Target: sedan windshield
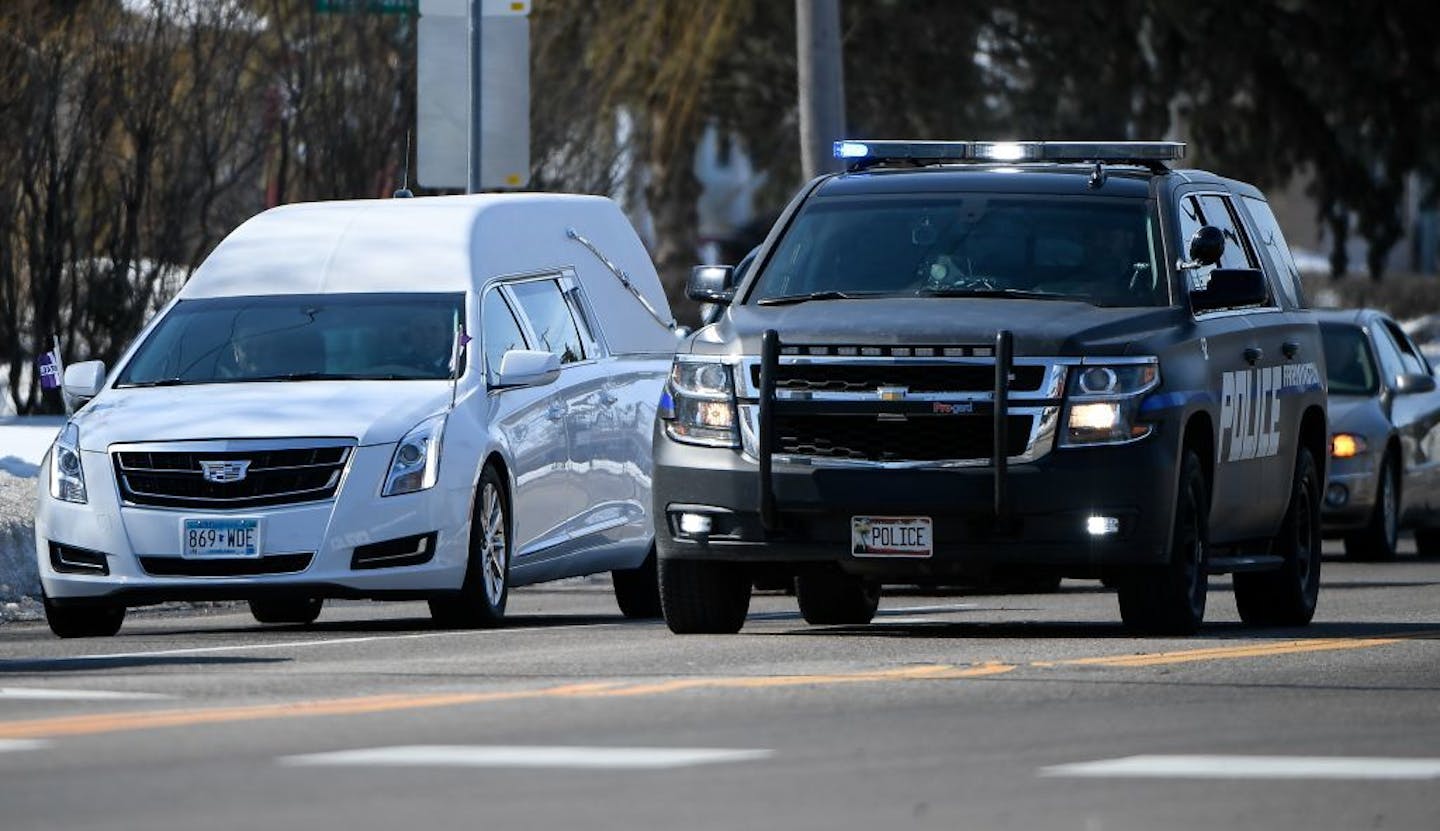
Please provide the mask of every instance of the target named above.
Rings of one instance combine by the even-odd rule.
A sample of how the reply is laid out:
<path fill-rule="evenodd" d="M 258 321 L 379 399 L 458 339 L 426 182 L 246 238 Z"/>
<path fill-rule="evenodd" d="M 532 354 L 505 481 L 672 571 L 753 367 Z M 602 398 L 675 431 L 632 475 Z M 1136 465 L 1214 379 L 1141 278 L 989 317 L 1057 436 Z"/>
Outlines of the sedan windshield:
<path fill-rule="evenodd" d="M 1152 306 L 1169 304 L 1169 292 L 1154 215 L 1145 200 L 1021 194 L 919 195 L 815 198 L 798 216 L 767 263 L 748 301 L 766 304 L 876 296 L 947 296 L 1053 298 L 1076 300 L 1102 306 Z"/>
<path fill-rule="evenodd" d="M 257 381 L 292 381 L 345 379 L 415 380 L 448 378 L 463 307 L 463 294 L 341 294 L 211 298 L 180 301 L 170 310 L 146 339 L 117 380 L 117 386 L 155 386 Z"/>
<path fill-rule="evenodd" d="M 1377 392 L 1379 375 L 1372 351 L 1363 331 L 1359 328 L 1347 325 L 1322 324 L 1320 328 L 1325 356 L 1328 387 L 1331 394 L 1352 395 L 1373 395 Z"/>

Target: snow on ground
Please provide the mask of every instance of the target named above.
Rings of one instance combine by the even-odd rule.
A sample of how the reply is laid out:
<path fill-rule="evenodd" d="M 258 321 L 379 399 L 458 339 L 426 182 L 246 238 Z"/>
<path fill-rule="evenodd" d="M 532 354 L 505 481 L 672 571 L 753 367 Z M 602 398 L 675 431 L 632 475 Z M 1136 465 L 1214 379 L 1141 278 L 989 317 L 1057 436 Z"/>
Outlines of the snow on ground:
<path fill-rule="evenodd" d="M 34 538 L 33 525 L 36 479 L 41 461 L 65 419 L 61 417 L 11 417 L 0 418 L 0 620 L 38 617 L 40 613 L 38 577 L 34 560 Z"/>

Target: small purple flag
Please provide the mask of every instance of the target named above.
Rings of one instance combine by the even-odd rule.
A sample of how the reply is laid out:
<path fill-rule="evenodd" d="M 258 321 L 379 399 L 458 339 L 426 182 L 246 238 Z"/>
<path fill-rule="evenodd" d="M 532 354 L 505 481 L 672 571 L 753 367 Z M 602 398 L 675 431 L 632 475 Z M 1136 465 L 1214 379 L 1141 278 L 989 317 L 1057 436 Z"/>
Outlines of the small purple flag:
<path fill-rule="evenodd" d="M 468 345 L 473 339 L 472 337 L 462 330 L 459 332 L 459 344 L 462 348 Z"/>
<path fill-rule="evenodd" d="M 52 350 L 41 355 L 37 361 L 40 378 L 40 384 L 43 389 L 58 389 L 61 385 L 61 378 L 60 359 L 56 350 Z"/>

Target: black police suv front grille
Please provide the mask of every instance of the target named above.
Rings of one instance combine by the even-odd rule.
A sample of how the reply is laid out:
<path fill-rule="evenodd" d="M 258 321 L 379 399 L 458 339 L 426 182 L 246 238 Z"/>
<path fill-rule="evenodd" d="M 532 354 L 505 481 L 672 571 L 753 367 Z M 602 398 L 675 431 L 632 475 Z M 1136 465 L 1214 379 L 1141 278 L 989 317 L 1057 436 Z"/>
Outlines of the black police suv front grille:
<path fill-rule="evenodd" d="M 114 454 L 114 463 L 123 498 L 127 503 L 151 506 L 208 509 L 241 509 L 325 500 L 334 496 L 352 449 L 344 445 L 307 448 L 265 449 L 249 451 L 169 451 L 161 452 L 121 451 Z M 250 463 L 239 481 L 210 481 L 205 477 L 202 463 L 245 462 Z"/>
<path fill-rule="evenodd" d="M 801 364 L 782 364 L 777 367 L 776 389 L 806 392 L 874 392 L 881 387 L 905 387 L 911 393 L 984 392 L 994 390 L 995 372 L 993 365 L 975 364 L 887 364 L 876 362 L 851 364 L 831 363 Z M 1011 392 L 1035 392 L 1044 384 L 1045 368 L 1041 366 L 1015 366 L 1012 371 Z M 753 384 L 759 385 L 759 370 L 756 366 Z"/>
<path fill-rule="evenodd" d="M 312 553 L 299 553 L 249 558 L 231 558 L 193 559 L 174 557 L 143 556 L 139 558 L 142 567 L 146 573 L 155 576 L 210 577 L 251 576 L 302 572 L 308 568 L 313 557 Z"/>
<path fill-rule="evenodd" d="M 874 416 L 834 415 L 777 415 L 774 424 L 774 451 L 778 454 L 877 462 L 925 461 L 991 459 L 994 445 L 992 416 L 987 415 L 965 415 L 890 421 L 879 420 Z M 1026 451 L 1033 420 L 1028 414 L 1007 416 L 1007 456 L 1019 456 Z"/>

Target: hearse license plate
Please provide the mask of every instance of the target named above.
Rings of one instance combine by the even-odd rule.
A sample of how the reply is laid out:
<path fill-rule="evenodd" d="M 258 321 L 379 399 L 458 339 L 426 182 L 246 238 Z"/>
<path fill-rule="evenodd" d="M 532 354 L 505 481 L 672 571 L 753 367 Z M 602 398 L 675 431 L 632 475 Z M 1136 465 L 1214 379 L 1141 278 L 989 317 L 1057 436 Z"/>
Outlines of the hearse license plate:
<path fill-rule="evenodd" d="M 852 551 L 855 556 L 874 557 L 930 557 L 933 553 L 933 530 L 931 517 L 853 516 L 852 521 Z"/>
<path fill-rule="evenodd" d="M 197 558 L 226 557 L 260 557 L 261 531 L 259 518 L 228 517 L 224 518 L 187 518 L 183 520 L 182 533 L 182 556 Z"/>

